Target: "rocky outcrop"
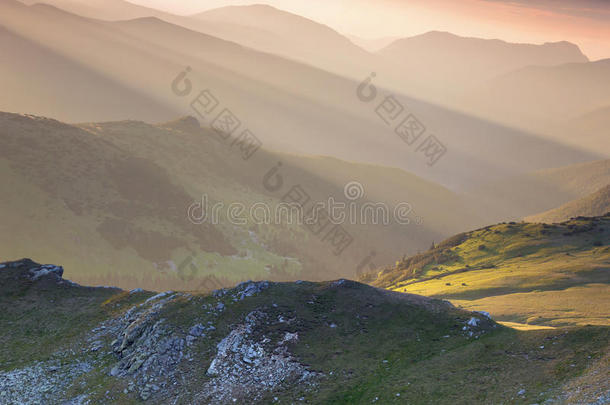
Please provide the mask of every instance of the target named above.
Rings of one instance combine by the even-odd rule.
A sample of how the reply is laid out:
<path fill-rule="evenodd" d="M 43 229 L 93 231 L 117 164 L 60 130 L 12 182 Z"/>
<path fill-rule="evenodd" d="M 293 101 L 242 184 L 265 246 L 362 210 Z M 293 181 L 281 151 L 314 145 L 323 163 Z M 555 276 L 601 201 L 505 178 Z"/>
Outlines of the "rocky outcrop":
<path fill-rule="evenodd" d="M 159 391 L 176 382 L 175 375 L 176 367 L 185 357 L 186 336 L 178 331 L 166 326 L 166 320 L 160 316 L 164 306 L 182 294 L 175 294 L 171 292 L 165 292 L 149 298 L 142 304 L 131 308 L 117 323 L 109 332 L 116 337 L 110 344 L 119 361 L 108 371 L 111 376 L 119 378 L 128 378 L 131 382 L 130 389 L 136 390 L 141 399 L 146 400 Z"/>
<path fill-rule="evenodd" d="M 76 285 L 76 284 L 68 280 L 63 279 L 63 275 L 64 271 L 63 267 L 51 264 L 39 264 L 28 258 L 18 260 L 0 263 L 0 270 L 13 271 L 17 277 L 26 278 L 31 281 L 38 281 L 42 279 L 58 283 Z"/>
<path fill-rule="evenodd" d="M 91 371 L 92 367 L 89 362 L 67 362 L 57 359 L 44 362 L 38 362 L 30 366 L 0 373 L 0 404 L 42 404 L 61 403 L 60 399 L 64 397 L 66 389 L 78 377 Z"/>
<path fill-rule="evenodd" d="M 217 353 L 207 371 L 208 375 L 213 377 L 204 387 L 198 398 L 204 402 L 217 404 L 236 402 L 243 403 L 248 400 L 257 401 L 267 392 L 277 389 L 284 384 L 304 384 L 314 385 L 319 374 L 310 371 L 290 354 L 285 343 L 298 341 L 298 333 L 287 333 L 281 341 L 275 343 L 266 336 L 254 337 L 254 333 L 258 326 L 269 321 L 267 314 L 258 310 L 250 313 L 245 317 L 245 322 L 235 327 L 217 346 Z"/>
<path fill-rule="evenodd" d="M 31 279 L 34 281 L 41 277 L 49 275 L 54 277 L 57 279 L 61 279 L 63 275 L 63 267 L 59 266 L 51 265 L 46 264 L 48 265 L 44 265 L 28 270 L 31 275 Z"/>

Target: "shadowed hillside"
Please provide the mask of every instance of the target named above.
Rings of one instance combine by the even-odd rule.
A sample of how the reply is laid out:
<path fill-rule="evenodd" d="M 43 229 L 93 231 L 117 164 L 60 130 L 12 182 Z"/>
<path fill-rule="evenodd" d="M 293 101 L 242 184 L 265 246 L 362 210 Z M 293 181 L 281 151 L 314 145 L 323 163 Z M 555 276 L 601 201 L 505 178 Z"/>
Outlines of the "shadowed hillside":
<path fill-rule="evenodd" d="M 141 279 L 145 269 L 141 264 L 161 263 L 171 259 L 174 249 L 187 248 L 228 255 L 238 252 L 213 224 L 193 225 L 184 214 L 185 207 L 192 203 L 192 198 L 167 170 L 152 162 L 127 153 L 101 138 L 95 137 L 83 130 L 51 119 L 2 113 L 0 117 L 0 137 L 3 146 L 0 151 L 0 179 L 3 189 L 14 190 L 1 200 L 4 219 L 1 224 L 2 256 L 24 253 L 28 245 L 34 244 L 39 255 L 50 258 L 64 257 L 70 265 L 89 261 L 88 271 L 80 276 L 85 278 L 98 275 L 98 282 L 115 282 Z M 98 273 L 101 266 L 112 268 L 112 272 Z"/>
<path fill-rule="evenodd" d="M 0 154 L 2 188 L 15 190 L 0 200 L 0 207 L 7 217 L 2 224 L 0 256 L 23 256 L 30 250 L 49 261 L 62 261 L 73 280 L 95 284 L 182 289 L 191 288 L 191 282 L 204 283 L 207 276 L 236 281 L 251 279 L 293 280 L 297 278 L 324 279 L 330 274 L 351 277 L 361 267 L 389 262 L 407 246 L 414 252 L 425 247 L 433 239 L 437 240 L 481 222 L 455 194 L 438 185 L 398 169 L 343 161 L 335 158 L 292 155 L 260 149 L 249 160 L 244 160 L 240 146 L 232 146 L 209 127 L 201 128 L 193 117 L 156 125 L 135 121 L 83 124 L 74 126 L 39 117 L 2 113 L 0 117 L 0 136 L 4 146 Z M 351 240 L 337 256 L 336 247 L 323 238 L 330 228 L 314 229 L 284 215 L 278 218 L 278 207 L 298 184 L 312 200 L 304 209 L 316 202 L 329 210 L 329 198 L 358 210 L 358 217 L 338 219 Z M 202 202 L 204 195 L 209 216 L 199 225 L 189 208 Z M 364 194 L 356 200 L 348 200 L 344 186 L 356 181 Z M 387 206 L 387 217 L 363 208 L 367 203 Z M 237 219 L 229 218 L 229 206 L 242 203 L 244 211 Z M 272 171 L 280 162 L 282 183 L 278 189 L 268 185 L 276 181 Z M 403 222 L 398 223 L 393 213 L 401 203 L 405 209 Z M 463 214 L 457 217 L 450 213 L 457 208 Z M 362 264 L 373 251 L 374 260 Z"/>

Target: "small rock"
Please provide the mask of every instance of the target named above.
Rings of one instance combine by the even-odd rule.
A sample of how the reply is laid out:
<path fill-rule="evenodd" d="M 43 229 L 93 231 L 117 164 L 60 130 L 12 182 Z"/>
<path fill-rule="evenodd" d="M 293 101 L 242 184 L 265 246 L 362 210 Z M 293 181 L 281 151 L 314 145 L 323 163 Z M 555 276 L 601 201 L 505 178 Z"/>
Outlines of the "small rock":
<path fill-rule="evenodd" d="M 111 369 L 110 374 L 112 377 L 116 376 L 120 373 L 120 369 L 118 364 Z"/>
<path fill-rule="evenodd" d="M 294 343 L 298 341 L 298 333 L 296 332 L 294 333 L 286 332 L 282 340 L 279 344 L 281 345 L 287 343 Z"/>
<path fill-rule="evenodd" d="M 196 337 L 191 335 L 187 335 L 186 338 L 186 342 L 187 346 L 191 346 L 196 339 Z"/>
<path fill-rule="evenodd" d="M 49 265 L 44 265 L 42 266 L 33 268 L 29 270 L 30 274 L 33 281 L 37 280 L 41 277 L 48 275 L 53 275 L 57 279 L 61 280 L 63 273 L 63 267 L 59 266 Z"/>
<path fill-rule="evenodd" d="M 201 323 L 199 323 L 190 328 L 189 333 L 191 335 L 197 337 L 201 337 L 203 334 L 204 336 L 205 328 Z"/>
<path fill-rule="evenodd" d="M 166 292 L 162 292 L 152 297 L 148 298 L 145 302 L 145 303 L 149 303 L 153 301 L 158 299 L 163 298 L 174 293 L 173 291 L 164 291 Z"/>

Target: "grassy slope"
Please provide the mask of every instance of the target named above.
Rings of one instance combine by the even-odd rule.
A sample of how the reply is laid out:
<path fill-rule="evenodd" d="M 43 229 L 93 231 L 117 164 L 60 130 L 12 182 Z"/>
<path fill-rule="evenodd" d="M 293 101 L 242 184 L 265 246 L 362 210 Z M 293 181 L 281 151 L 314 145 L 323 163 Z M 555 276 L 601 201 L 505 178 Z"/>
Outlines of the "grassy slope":
<path fill-rule="evenodd" d="M 182 277 L 175 270 L 189 255 L 194 257 L 196 283 L 211 275 L 228 279 L 227 283 L 250 279 L 321 279 L 352 275 L 359 263 L 374 249 L 378 263 L 389 262 L 408 245 L 414 250 L 479 222 L 474 215 L 449 216 L 450 208 L 462 206 L 457 196 L 444 188 L 398 169 L 347 162 L 336 159 L 282 154 L 261 150 L 248 161 L 242 160 L 238 150 L 215 140 L 216 135 L 185 120 L 159 125 L 128 121 L 74 126 L 47 119 L 4 113 L 0 115 L 2 149 L 0 153 L 0 186 L 13 191 L 0 197 L 0 256 L 7 259 L 34 255 L 47 262 L 63 263 L 68 277 L 87 285 L 119 285 L 125 288 L 143 287 L 156 290 L 193 288 L 190 274 Z M 194 225 L 187 220 L 186 208 L 208 194 L 210 205 L 219 200 L 227 206 L 234 202 L 243 202 L 247 208 L 263 201 L 274 207 L 293 185 L 302 184 L 315 201 L 327 201 L 330 196 L 344 202 L 343 185 L 354 180 L 363 183 L 366 195 L 360 202 L 384 201 L 391 207 L 400 202 L 409 202 L 413 208 L 411 225 L 348 226 L 356 241 L 339 259 L 333 255 L 332 249 L 299 225 L 254 225 L 250 219 L 244 226 L 231 225 L 223 215 L 218 226 Z M 279 161 L 283 162 L 284 189 L 274 193 L 267 192 L 262 185 L 263 176 Z M 384 185 L 390 183 L 390 191 L 384 194 Z"/>
<path fill-rule="evenodd" d="M 0 305 L 3 309 L 0 314 L 0 335 L 3 343 L 0 349 L 0 370 L 5 371 L 28 364 L 34 361 L 44 361 L 56 351 L 76 343 L 88 330 L 121 309 L 117 307 L 111 310 L 103 305 L 105 301 L 120 293 L 119 289 L 78 287 L 68 284 L 58 285 L 54 283 L 36 282 L 24 279 L 22 269 L 0 269 Z"/>
<path fill-rule="evenodd" d="M 521 332 L 487 323 L 483 326 L 484 333 L 475 339 L 464 336 L 461 327 L 471 314 L 422 297 L 399 295 L 346 281 L 341 287 L 331 283 L 274 284 L 268 289 L 243 301 L 233 302 L 230 294 L 221 299 L 227 308 L 218 319 L 202 308 L 203 304 L 217 305 L 218 299 L 208 295 L 180 298 L 165 307 L 162 314 L 171 327 L 186 329 L 196 322 L 214 321 L 217 330 L 195 344 L 195 361 L 182 363 L 181 371 L 186 378 L 180 394 L 194 393 L 208 377 L 203 373 L 209 365 L 217 343 L 253 310 L 262 310 L 273 318 L 280 315 L 293 321 L 280 324 L 263 324 L 257 332 L 274 339 L 288 332 L 298 332 L 299 341 L 289 345 L 290 351 L 311 369 L 325 374 L 316 393 L 297 385 L 269 394 L 265 401 L 277 397 L 282 403 L 302 397 L 309 403 L 361 404 L 375 402 L 380 403 L 448 404 L 487 403 L 527 403 L 540 402 L 560 394 L 564 386 L 581 386 L 589 381 L 586 371 L 602 359 L 608 343 L 608 329 L 599 327 Z M 53 350 L 70 348 L 80 353 L 79 339 L 99 321 L 115 316 L 148 297 L 151 293 L 129 294 L 116 290 L 54 285 L 26 282 L 15 278 L 16 273 L 4 269 L 0 273 L 3 289 L 0 295 L 5 311 L 0 319 L 0 335 L 3 345 L 0 370 L 9 370 L 49 356 Z M 106 369 L 117 360 L 105 353 L 99 367 L 77 381 L 70 389 L 71 396 L 86 392 L 92 400 L 108 403 L 136 403 L 133 398 L 123 393 L 126 382 L 108 376 Z M 516 394 L 525 389 L 525 395 Z"/>
<path fill-rule="evenodd" d="M 396 266 L 386 268 L 375 274 L 367 274 L 364 279 L 379 287 L 448 299 L 468 309 L 490 311 L 496 320 L 556 326 L 560 325 L 591 324 L 608 325 L 610 266 L 610 215 L 597 218 L 582 218 L 555 225 L 520 223 L 501 224 L 458 235 L 440 244 L 436 248 L 416 256 L 397 262 Z"/>
<path fill-rule="evenodd" d="M 568 203 L 559 207 L 539 214 L 526 217 L 524 220 L 528 222 L 533 222 L 554 223 L 566 221 L 572 218 L 580 216 L 600 216 L 610 211 L 610 184 L 593 193 L 580 199 Z"/>
<path fill-rule="evenodd" d="M 293 400 L 301 396 L 313 403 L 332 403 L 339 404 L 370 403 L 378 397 L 378 403 L 452 404 L 457 403 L 529 403 L 553 396 L 560 382 L 581 374 L 589 360 L 588 356 L 598 360 L 606 349 L 608 337 L 606 328 L 587 328 L 570 331 L 545 331 L 521 332 L 499 327 L 478 339 L 468 339 L 461 335 L 461 324 L 469 316 L 457 310 L 421 306 L 425 303 L 387 296 L 366 286 L 351 283 L 345 288 L 337 288 L 328 283 L 298 285 L 288 284 L 276 287 L 232 309 L 231 318 L 257 308 L 268 307 L 270 302 L 277 303 L 279 313 L 289 313 L 300 321 L 286 328 L 299 333 L 299 343 L 290 347 L 300 360 L 329 376 L 315 393 L 300 392 L 298 388 L 268 396 L 269 401 L 275 396 L 282 402 Z M 519 389 L 526 389 L 526 397 L 516 397 Z M 336 329 L 327 328 L 330 321 L 338 324 Z M 316 305 L 306 303 L 314 296 Z"/>
<path fill-rule="evenodd" d="M 191 224 L 183 213 L 192 200 L 183 187 L 175 181 L 165 169 L 151 162 L 131 155 L 107 142 L 75 127 L 47 119 L 7 114 L 0 114 L 2 147 L 0 151 L 0 179 L 4 188 L 14 190 L 0 199 L 3 214 L 0 257 L 12 258 L 35 254 L 48 262 L 62 262 L 80 281 L 96 275 L 96 284 L 117 282 L 118 278 L 113 279 L 112 272 L 121 269 L 125 278 L 136 284 L 154 285 L 154 263 L 170 259 L 173 251 L 179 248 L 216 252 L 227 255 L 237 252 L 216 226 L 208 224 L 197 226 Z"/>

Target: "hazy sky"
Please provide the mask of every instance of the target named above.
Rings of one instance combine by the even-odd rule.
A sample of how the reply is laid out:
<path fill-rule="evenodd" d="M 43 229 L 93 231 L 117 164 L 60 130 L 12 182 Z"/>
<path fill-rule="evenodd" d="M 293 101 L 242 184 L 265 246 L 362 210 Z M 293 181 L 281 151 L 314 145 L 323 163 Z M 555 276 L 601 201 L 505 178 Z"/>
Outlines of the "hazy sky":
<path fill-rule="evenodd" d="M 610 1 L 604 0 L 413 0 L 262 0 L 254 1 L 230 0 L 131 0 L 132 2 L 181 14 L 188 14 L 228 5 L 264 3 L 311 18 L 328 25 L 343 33 L 369 38 L 416 35 L 431 30 L 449 31 L 461 35 L 504 39 L 508 41 L 538 43 L 565 40 L 576 43 L 592 59 L 610 58 Z"/>

